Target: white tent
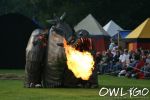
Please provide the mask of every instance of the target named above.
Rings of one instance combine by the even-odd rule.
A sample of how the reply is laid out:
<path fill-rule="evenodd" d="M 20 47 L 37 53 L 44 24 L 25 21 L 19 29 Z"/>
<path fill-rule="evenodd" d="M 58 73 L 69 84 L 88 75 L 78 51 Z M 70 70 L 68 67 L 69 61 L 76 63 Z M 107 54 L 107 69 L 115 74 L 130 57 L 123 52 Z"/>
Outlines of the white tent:
<path fill-rule="evenodd" d="M 86 17 L 74 27 L 74 30 L 77 31 L 81 29 L 87 30 L 90 34 L 91 35 L 101 35 L 108 36 L 108 34 L 102 27 L 94 17 L 90 14 Z"/>
<path fill-rule="evenodd" d="M 103 27 L 106 32 L 112 37 L 118 33 L 119 31 L 123 31 L 123 28 L 122 28 L 118 25 L 112 20 L 111 20 Z"/>

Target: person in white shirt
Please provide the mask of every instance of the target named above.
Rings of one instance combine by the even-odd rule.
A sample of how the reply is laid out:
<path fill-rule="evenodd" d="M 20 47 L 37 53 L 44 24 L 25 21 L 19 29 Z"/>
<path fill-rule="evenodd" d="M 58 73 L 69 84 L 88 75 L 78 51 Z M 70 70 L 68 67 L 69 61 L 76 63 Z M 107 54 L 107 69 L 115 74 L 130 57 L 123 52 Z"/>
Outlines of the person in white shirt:
<path fill-rule="evenodd" d="M 122 63 L 126 65 L 124 66 L 128 66 L 129 62 L 130 64 L 130 59 L 129 58 L 130 56 L 127 49 L 125 49 L 124 52 L 122 59 Z"/>
<path fill-rule="evenodd" d="M 130 58 L 130 56 L 127 49 L 124 49 L 124 52 L 122 56 L 121 54 L 119 58 L 120 60 L 121 64 L 122 62 L 122 69 L 118 75 L 119 76 L 127 74 L 126 73 L 126 72 L 125 68 L 129 65 L 130 61 L 129 56 Z"/>

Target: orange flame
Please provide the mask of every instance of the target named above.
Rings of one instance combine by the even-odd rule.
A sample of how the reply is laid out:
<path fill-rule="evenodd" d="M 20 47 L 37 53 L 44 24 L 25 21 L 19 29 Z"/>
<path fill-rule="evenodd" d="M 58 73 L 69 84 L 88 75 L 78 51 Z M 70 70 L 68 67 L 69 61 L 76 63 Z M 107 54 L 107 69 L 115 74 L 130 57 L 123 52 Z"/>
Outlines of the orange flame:
<path fill-rule="evenodd" d="M 73 46 L 67 45 L 67 44 L 65 40 L 64 41 L 64 46 L 67 59 L 67 63 L 69 70 L 71 70 L 72 71 L 76 78 L 80 78 L 84 80 L 88 80 L 92 74 L 92 70 L 94 69 L 94 60 L 92 55 L 90 55 L 92 54 L 86 51 L 82 52 L 81 52 L 72 47 Z"/>

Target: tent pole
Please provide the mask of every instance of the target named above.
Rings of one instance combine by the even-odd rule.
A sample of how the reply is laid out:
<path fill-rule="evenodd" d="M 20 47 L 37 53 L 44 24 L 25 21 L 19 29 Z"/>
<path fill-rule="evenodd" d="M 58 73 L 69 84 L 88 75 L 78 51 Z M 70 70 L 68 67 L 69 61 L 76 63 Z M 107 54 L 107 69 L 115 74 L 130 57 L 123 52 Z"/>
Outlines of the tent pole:
<path fill-rule="evenodd" d="M 119 34 L 119 30 L 118 33 L 118 48 L 120 44 L 119 37 L 120 39 Z"/>

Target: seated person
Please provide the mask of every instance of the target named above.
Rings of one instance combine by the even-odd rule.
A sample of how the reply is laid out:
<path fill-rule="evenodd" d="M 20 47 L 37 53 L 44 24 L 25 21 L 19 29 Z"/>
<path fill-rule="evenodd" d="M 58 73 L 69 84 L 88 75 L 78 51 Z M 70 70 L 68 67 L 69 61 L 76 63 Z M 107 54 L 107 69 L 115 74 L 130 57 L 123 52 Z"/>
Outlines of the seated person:
<path fill-rule="evenodd" d="M 142 71 L 141 70 L 142 66 L 143 68 L 145 63 L 143 58 L 141 56 L 141 59 L 137 62 L 135 66 L 131 67 L 130 66 L 130 70 L 128 66 L 127 71 L 126 77 L 127 75 L 127 77 L 138 78 L 143 79 L 144 77 L 144 75 Z"/>
<path fill-rule="evenodd" d="M 146 78 L 150 78 L 150 54 L 149 54 L 146 60 L 145 65 L 142 69 L 144 73 L 144 77 Z"/>
<path fill-rule="evenodd" d="M 104 51 L 102 55 L 101 61 L 100 61 L 99 65 L 100 65 L 99 69 L 102 74 L 106 73 L 108 70 L 108 64 L 109 60 L 108 53 Z"/>

